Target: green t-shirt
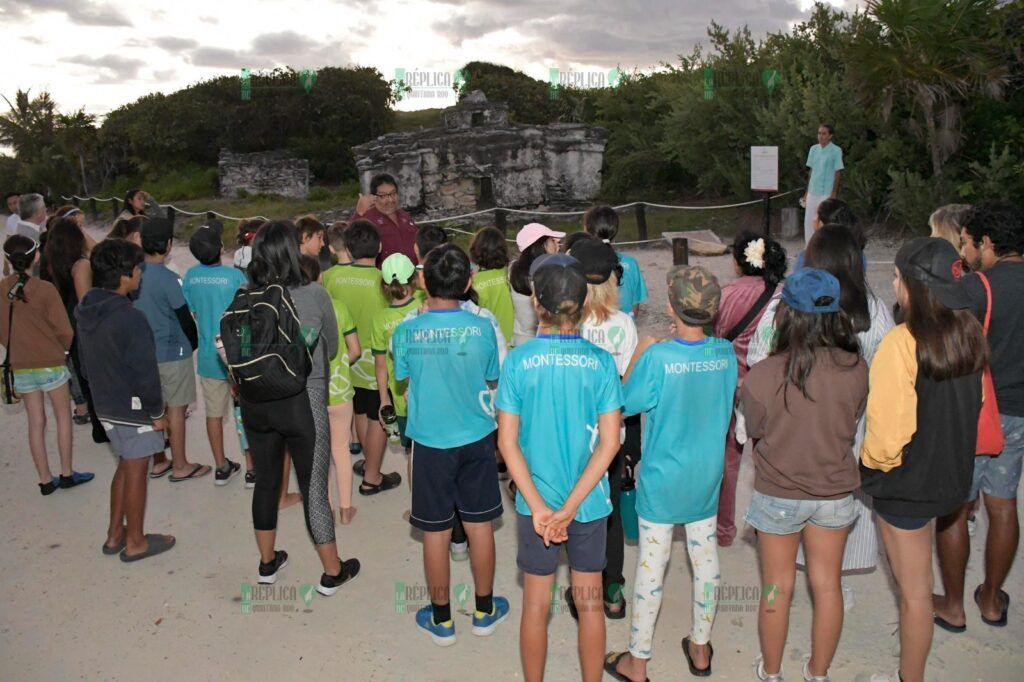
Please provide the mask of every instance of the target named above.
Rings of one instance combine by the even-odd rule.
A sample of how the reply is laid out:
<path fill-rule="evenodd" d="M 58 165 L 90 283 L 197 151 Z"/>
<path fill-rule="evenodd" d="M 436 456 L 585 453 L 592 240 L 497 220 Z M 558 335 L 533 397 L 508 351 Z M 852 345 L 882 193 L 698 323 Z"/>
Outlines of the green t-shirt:
<path fill-rule="evenodd" d="M 328 269 L 323 275 L 323 285 L 333 300 L 341 302 L 350 312 L 356 327 L 362 353 L 360 359 L 351 366 L 351 377 L 354 387 L 371 390 L 377 390 L 373 359 L 371 351 L 371 332 L 373 319 L 377 312 L 388 306 L 380 289 L 381 271 L 374 266 L 349 263 L 336 265 Z"/>
<path fill-rule="evenodd" d="M 389 386 L 392 396 L 392 400 L 397 416 L 407 416 L 407 405 L 405 397 L 408 381 L 399 381 L 395 380 L 394 363 L 394 354 L 390 347 L 390 341 L 394 331 L 409 313 L 417 309 L 422 304 L 414 297 L 404 304 L 398 305 L 392 305 L 378 312 L 374 317 L 371 334 L 371 349 L 374 356 L 381 355 L 386 355 Z"/>
<path fill-rule="evenodd" d="M 515 315 L 508 281 L 507 268 L 479 270 L 473 277 L 473 287 L 479 297 L 479 305 L 495 315 L 505 339 L 512 339 Z"/>
<path fill-rule="evenodd" d="M 352 400 L 354 393 L 351 377 L 347 346 L 345 339 L 348 335 L 358 333 L 353 320 L 346 306 L 338 300 L 331 299 L 337 322 L 339 343 L 337 355 L 330 360 L 330 376 L 328 388 L 328 405 L 340 405 Z"/>

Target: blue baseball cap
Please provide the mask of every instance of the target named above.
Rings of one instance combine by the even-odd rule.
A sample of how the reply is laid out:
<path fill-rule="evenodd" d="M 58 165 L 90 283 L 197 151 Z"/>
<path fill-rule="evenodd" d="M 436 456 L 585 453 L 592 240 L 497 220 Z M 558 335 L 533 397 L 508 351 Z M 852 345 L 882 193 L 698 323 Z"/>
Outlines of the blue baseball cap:
<path fill-rule="evenodd" d="M 782 299 L 790 308 L 805 313 L 814 314 L 832 313 L 840 311 L 840 283 L 832 274 L 824 270 L 813 268 L 803 268 L 790 275 L 785 281 L 782 294 Z"/>

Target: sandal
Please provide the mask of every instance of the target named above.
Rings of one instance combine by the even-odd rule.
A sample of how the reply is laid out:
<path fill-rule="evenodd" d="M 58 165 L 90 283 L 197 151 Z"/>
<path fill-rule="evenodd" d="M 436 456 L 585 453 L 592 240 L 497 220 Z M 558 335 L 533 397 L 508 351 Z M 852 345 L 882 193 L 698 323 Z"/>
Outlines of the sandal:
<path fill-rule="evenodd" d="M 614 583 L 608 587 L 606 591 L 608 595 L 613 597 L 617 596 L 617 599 L 610 600 L 604 600 L 604 612 L 607 618 L 613 620 L 620 620 L 625 618 L 626 614 L 626 601 L 623 595 L 623 585 Z M 613 610 L 610 608 L 617 606 L 619 610 Z"/>
<path fill-rule="evenodd" d="M 177 477 L 172 474 L 169 478 L 170 482 L 175 483 L 197 478 L 207 475 L 212 470 L 210 466 L 196 463 L 191 471 L 186 476 Z"/>
<path fill-rule="evenodd" d="M 81 414 L 73 414 L 73 423 L 77 425 L 83 425 L 88 424 L 92 421 L 88 412 Z"/>
<path fill-rule="evenodd" d="M 616 680 L 620 682 L 633 682 L 632 680 L 621 673 L 617 669 L 618 662 L 624 657 L 630 653 L 627 651 L 619 653 L 613 652 L 607 654 L 604 663 L 604 671 Z M 644 682 L 651 682 L 646 677 Z"/>
<path fill-rule="evenodd" d="M 161 471 L 156 471 L 155 469 L 149 473 L 148 477 L 151 479 L 158 479 L 163 477 L 171 472 L 173 468 L 173 464 L 170 460 L 166 462 L 167 466 Z"/>
<path fill-rule="evenodd" d="M 127 554 L 126 549 L 120 552 L 120 558 L 122 562 L 134 562 L 163 553 L 171 549 L 176 543 L 176 539 L 167 540 L 164 535 L 156 534 L 145 534 L 148 546 L 146 550 L 140 554 L 132 555 Z"/>
<path fill-rule="evenodd" d="M 981 618 L 984 623 L 990 626 L 997 627 L 1005 627 L 1008 622 L 1008 609 L 1010 601 L 1009 595 L 1004 591 L 1000 589 L 1000 594 L 1003 600 L 1003 604 L 1001 614 L 998 619 L 990 619 L 981 614 Z M 979 584 L 974 593 L 974 599 L 980 610 L 980 594 L 983 586 Z"/>
<path fill-rule="evenodd" d="M 694 663 L 689 649 L 689 645 L 692 641 L 689 636 L 682 638 L 682 646 L 689 668 L 691 675 L 699 677 L 711 676 L 712 672 L 711 663 L 713 659 L 714 651 L 710 642 L 708 642 L 708 664 L 706 668 L 697 668 Z"/>
<path fill-rule="evenodd" d="M 373 495 L 396 488 L 401 484 L 402 478 L 397 472 L 392 472 L 387 474 L 383 474 L 381 482 L 377 484 L 373 484 L 363 481 L 359 487 L 359 494 L 366 496 Z"/>
<path fill-rule="evenodd" d="M 113 547 L 109 547 L 105 542 L 102 546 L 102 554 L 107 556 L 111 556 L 119 554 L 125 549 L 126 543 L 126 538 L 122 538 L 119 544 Z"/>

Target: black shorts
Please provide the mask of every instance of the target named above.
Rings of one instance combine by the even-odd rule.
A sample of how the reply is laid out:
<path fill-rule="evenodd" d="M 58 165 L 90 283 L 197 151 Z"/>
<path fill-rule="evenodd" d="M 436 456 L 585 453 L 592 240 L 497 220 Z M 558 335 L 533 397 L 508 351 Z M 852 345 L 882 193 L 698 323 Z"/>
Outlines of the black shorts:
<path fill-rule="evenodd" d="M 501 517 L 503 510 L 495 454 L 493 433 L 477 441 L 459 447 L 444 449 L 431 448 L 417 442 L 413 444 L 412 463 L 412 499 L 410 524 L 423 531 L 436 532 L 452 529 L 456 510 L 464 523 L 482 523 Z"/>
<path fill-rule="evenodd" d="M 917 530 L 922 528 L 929 524 L 934 517 L 913 517 L 893 515 L 883 513 L 876 510 L 876 513 L 886 521 L 890 525 L 902 530 Z"/>
<path fill-rule="evenodd" d="M 365 415 L 370 419 L 377 421 L 381 404 L 379 391 L 375 389 L 366 389 L 355 386 L 354 391 L 353 404 L 354 414 L 361 415 Z"/>

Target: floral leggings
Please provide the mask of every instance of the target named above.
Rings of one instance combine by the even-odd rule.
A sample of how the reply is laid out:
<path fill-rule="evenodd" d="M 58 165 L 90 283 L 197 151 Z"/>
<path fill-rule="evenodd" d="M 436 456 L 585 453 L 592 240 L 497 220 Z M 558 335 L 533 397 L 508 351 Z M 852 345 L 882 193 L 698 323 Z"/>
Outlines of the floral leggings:
<path fill-rule="evenodd" d="M 638 561 L 635 579 L 629 651 L 636 658 L 650 659 L 654 629 L 661 605 L 665 572 L 670 557 L 674 524 L 653 523 L 640 517 L 639 522 L 640 531 Z M 696 645 L 710 642 L 712 625 L 717 611 L 716 593 L 720 580 L 717 540 L 717 517 L 713 516 L 706 519 L 685 524 L 688 551 L 693 571 L 693 624 L 690 638 Z"/>

